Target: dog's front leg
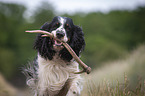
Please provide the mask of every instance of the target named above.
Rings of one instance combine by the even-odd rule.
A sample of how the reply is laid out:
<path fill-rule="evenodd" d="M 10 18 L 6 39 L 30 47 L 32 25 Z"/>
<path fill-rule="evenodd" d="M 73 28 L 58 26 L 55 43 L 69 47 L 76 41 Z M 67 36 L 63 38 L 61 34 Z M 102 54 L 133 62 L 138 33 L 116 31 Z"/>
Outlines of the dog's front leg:
<path fill-rule="evenodd" d="M 64 86 L 56 96 L 66 96 L 70 88 L 72 83 L 72 79 L 68 79 L 65 84 Z"/>
<path fill-rule="evenodd" d="M 73 80 L 70 88 L 66 96 L 80 96 L 81 90 L 83 89 L 81 80 L 83 80 L 81 78 L 77 78 Z"/>

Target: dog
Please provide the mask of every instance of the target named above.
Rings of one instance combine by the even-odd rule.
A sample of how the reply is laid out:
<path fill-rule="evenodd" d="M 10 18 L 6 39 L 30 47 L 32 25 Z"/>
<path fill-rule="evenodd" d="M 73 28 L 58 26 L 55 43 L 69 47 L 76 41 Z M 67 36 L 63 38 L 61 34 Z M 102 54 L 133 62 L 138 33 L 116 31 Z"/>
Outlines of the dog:
<path fill-rule="evenodd" d="M 81 74 L 74 74 L 74 72 L 78 72 L 79 70 L 79 66 L 78 64 L 67 50 L 62 44 L 62 43 L 52 38 L 48 37 L 42 37 L 43 34 L 38 34 L 34 43 L 34 49 L 37 50 L 38 54 L 36 58 L 33 62 L 28 64 L 26 68 L 24 69 L 24 73 L 27 77 L 27 78 L 26 82 L 29 87 L 32 88 L 35 96 L 80 96 L 81 91 L 83 87 L 82 86 L 82 79 L 80 75 Z M 57 16 L 53 18 L 53 19 L 50 23 L 46 22 L 40 29 L 40 30 L 44 30 L 49 32 L 53 34 L 54 36 L 55 37 L 68 43 L 69 45 L 74 51 L 77 55 L 78 56 L 80 56 L 81 52 L 84 50 L 85 46 L 84 34 L 81 28 L 73 23 L 72 18 Z"/>

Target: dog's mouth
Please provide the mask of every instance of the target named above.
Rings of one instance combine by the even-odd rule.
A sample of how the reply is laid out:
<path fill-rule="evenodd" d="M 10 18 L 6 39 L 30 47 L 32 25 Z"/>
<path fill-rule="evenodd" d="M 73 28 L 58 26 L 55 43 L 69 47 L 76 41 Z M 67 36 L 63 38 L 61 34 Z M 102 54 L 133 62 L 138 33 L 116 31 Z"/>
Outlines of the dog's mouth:
<path fill-rule="evenodd" d="M 58 41 L 54 39 L 53 38 L 54 45 L 53 43 L 53 48 L 57 51 L 59 51 L 65 47 L 63 45 L 62 42 Z"/>
<path fill-rule="evenodd" d="M 57 46 L 62 46 L 62 42 L 55 40 L 54 41 L 54 45 Z"/>

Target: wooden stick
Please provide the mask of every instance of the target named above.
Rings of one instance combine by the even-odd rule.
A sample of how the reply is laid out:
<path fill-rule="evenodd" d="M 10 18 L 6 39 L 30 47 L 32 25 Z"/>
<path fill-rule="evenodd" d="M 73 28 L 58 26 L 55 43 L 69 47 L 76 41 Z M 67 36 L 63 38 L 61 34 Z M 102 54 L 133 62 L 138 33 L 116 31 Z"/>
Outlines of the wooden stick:
<path fill-rule="evenodd" d="M 73 57 L 83 69 L 83 70 L 79 72 L 75 72 L 75 74 L 79 74 L 85 72 L 88 74 L 91 72 L 91 68 L 89 67 L 84 63 L 83 63 L 73 50 L 67 43 L 62 40 L 59 39 L 55 37 L 54 36 L 53 34 L 46 31 L 38 30 L 34 30 L 30 31 L 26 31 L 24 32 L 34 33 L 38 33 L 45 34 L 41 36 L 44 37 L 49 37 L 53 38 L 58 41 L 61 42 L 62 42 L 62 43 L 65 47 L 70 53 Z"/>

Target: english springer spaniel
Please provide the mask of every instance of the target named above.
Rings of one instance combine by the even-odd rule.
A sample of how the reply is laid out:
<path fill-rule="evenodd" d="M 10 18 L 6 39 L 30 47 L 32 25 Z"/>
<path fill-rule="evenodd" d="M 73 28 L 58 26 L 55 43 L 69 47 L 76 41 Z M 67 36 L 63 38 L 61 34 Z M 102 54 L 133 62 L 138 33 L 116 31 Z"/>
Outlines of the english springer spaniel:
<path fill-rule="evenodd" d="M 25 68 L 24 72 L 27 76 L 27 85 L 31 87 L 34 90 L 35 96 L 79 96 L 82 89 L 82 85 L 81 82 L 82 80 L 79 74 L 74 74 L 74 72 L 78 72 L 79 70 L 79 66 L 78 64 L 67 50 L 62 44 L 62 43 L 52 38 L 48 37 L 42 37 L 43 34 L 38 34 L 34 44 L 34 50 L 35 48 L 38 52 L 37 58 L 32 63 L 28 64 L 27 68 Z M 42 25 L 41 30 L 44 30 L 53 33 L 55 37 L 56 37 L 68 43 L 78 56 L 80 56 L 80 54 L 84 48 L 85 46 L 84 33 L 83 35 L 82 29 L 78 26 L 74 25 L 72 19 L 66 17 L 62 17 L 58 16 L 54 17 L 51 23 L 46 23 Z"/>

